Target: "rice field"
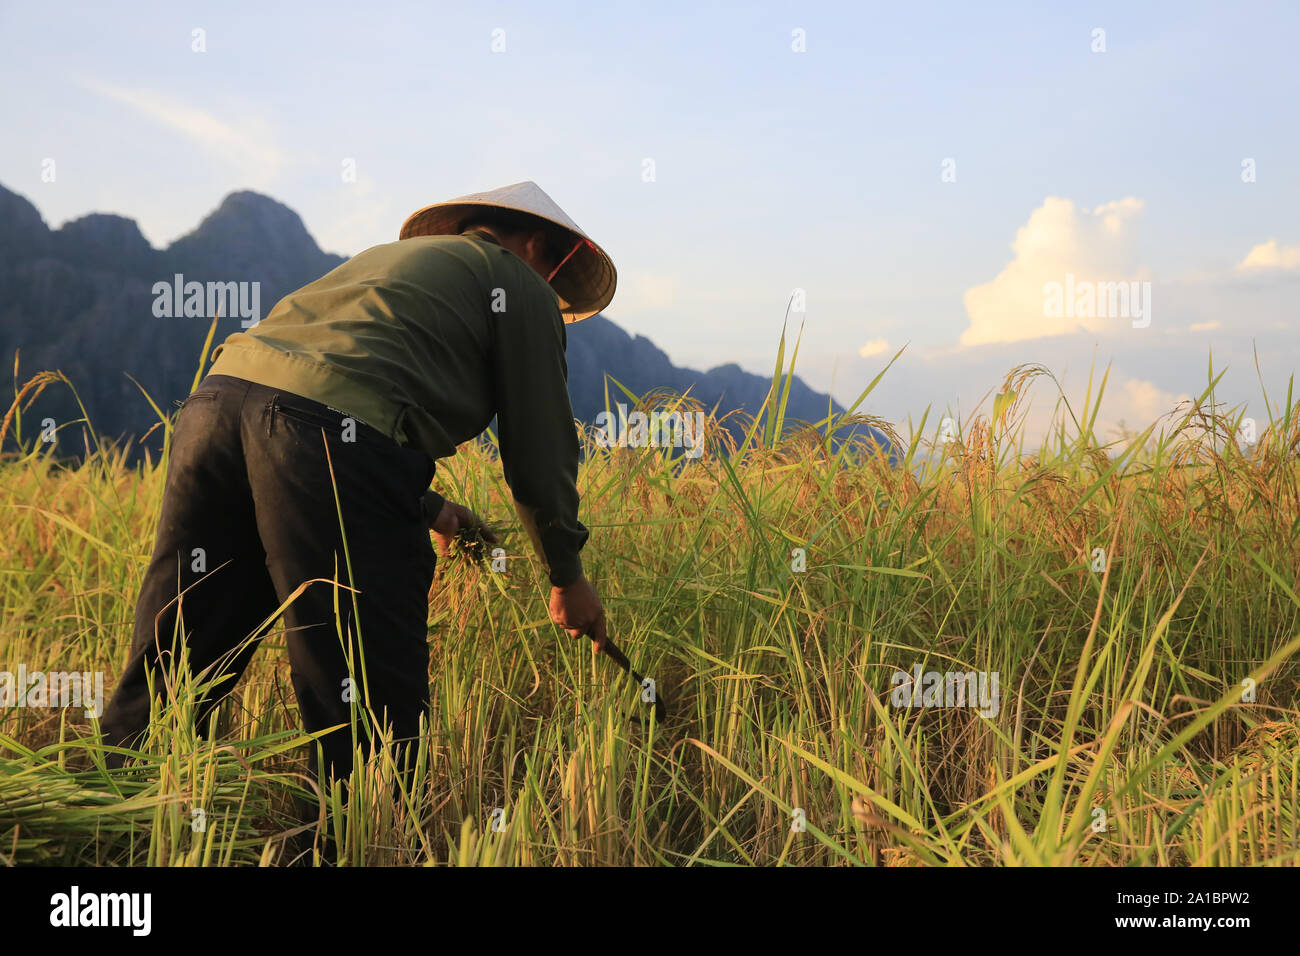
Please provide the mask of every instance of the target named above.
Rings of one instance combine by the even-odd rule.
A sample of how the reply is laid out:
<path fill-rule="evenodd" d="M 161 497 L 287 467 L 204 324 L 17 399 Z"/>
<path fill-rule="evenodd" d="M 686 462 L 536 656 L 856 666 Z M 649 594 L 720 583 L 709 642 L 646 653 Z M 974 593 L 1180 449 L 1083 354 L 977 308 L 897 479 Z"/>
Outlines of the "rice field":
<path fill-rule="evenodd" d="M 932 413 L 897 429 L 857 414 L 871 388 L 847 416 L 804 426 L 782 418 L 793 365 L 781 350 L 768 403 L 752 420 L 710 413 L 707 451 L 695 460 L 657 448 L 602 448 L 588 429 L 580 478 L 583 522 L 593 531 L 583 561 L 606 606 L 611 635 L 668 701 L 668 719 L 643 726 L 627 718 L 647 711 L 634 684 L 548 621 L 548 585 L 517 524 L 490 440 L 473 444 L 440 465 L 435 487 L 506 529 L 506 570 L 441 558 L 429 606 L 431 707 L 415 773 L 405 781 L 381 758 L 358 766 L 348 787 L 321 788 L 298 718 L 278 623 L 225 704 L 213 740 L 197 739 L 185 700 L 159 714 L 138 760 L 110 772 L 83 707 L 9 706 L 0 711 L 0 862 L 121 866 L 453 865 L 1148 866 L 1293 865 L 1300 854 L 1298 471 L 1300 407 L 1270 395 L 1254 443 L 1242 443 L 1241 412 L 1216 403 L 1214 378 L 1191 405 L 1118 440 L 1094 433 L 1105 376 L 1072 408 L 1043 368 L 1012 369 L 985 416 L 949 423 Z M 47 373 L 14 400 L 0 473 L 0 670 L 103 672 L 107 696 L 125 659 L 136 593 L 151 546 L 166 461 L 134 464 L 80 423 L 60 431 L 60 453 L 89 442 L 91 454 L 69 463 L 36 438 L 20 409 L 39 388 L 71 385 Z M 1031 450 L 1020 428 L 1028 398 L 1056 406 L 1054 434 Z M 890 431 L 896 464 L 849 434 L 863 421 Z M 643 409 L 689 406 L 690 396 L 629 396 Z"/>

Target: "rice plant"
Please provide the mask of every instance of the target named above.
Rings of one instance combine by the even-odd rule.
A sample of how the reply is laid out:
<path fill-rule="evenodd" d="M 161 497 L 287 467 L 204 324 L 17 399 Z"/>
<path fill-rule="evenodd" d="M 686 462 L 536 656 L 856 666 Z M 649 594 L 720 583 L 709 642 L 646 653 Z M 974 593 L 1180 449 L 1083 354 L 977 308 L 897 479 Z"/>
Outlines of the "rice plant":
<path fill-rule="evenodd" d="M 431 709 L 409 778 L 380 757 L 359 761 L 348 787 L 320 785 L 311 740 L 300 730 L 277 621 L 208 737 L 198 738 L 186 696 L 155 715 L 150 741 L 124 769 L 107 769 L 91 718 L 78 708 L 9 706 L 0 711 L 0 862 L 123 865 L 1289 865 L 1300 855 L 1296 653 L 1300 648 L 1297 450 L 1300 413 L 1289 391 L 1249 446 L 1239 441 L 1240 412 L 1217 403 L 1212 369 L 1201 396 L 1140 433 L 1107 442 L 1095 433 L 1105 376 L 1075 409 L 1041 367 L 1014 368 L 998 390 L 991 415 L 960 422 L 925 415 L 903 433 L 858 413 L 875 382 L 846 414 L 807 424 L 784 420 L 792 370 L 783 342 L 767 404 L 748 419 L 672 394 L 622 395 L 639 409 L 705 410 L 709 440 L 695 459 L 666 448 L 611 447 L 583 429 L 582 520 L 593 530 L 583 560 L 606 605 L 612 637 L 655 679 L 672 706 L 667 721 L 641 726 L 626 719 L 638 706 L 635 686 L 548 621 L 546 579 L 513 515 L 490 434 L 439 465 L 437 488 L 505 529 L 506 571 L 475 560 L 441 560 L 429 607 Z M 104 673 L 110 686 L 124 662 L 136 592 L 150 551 L 166 458 L 132 461 L 83 422 L 65 427 L 55 447 L 21 431 L 22 411 L 39 389 L 73 384 L 49 372 L 16 391 L 0 473 L 0 668 Z M 1029 393 L 1057 405 L 1052 434 L 1033 450 L 1023 440 Z M 889 431 L 893 458 L 861 437 L 863 424 Z M 73 462 L 54 455 L 80 439 L 86 453 Z M 183 689 L 198 679 L 180 667 L 170 678 Z"/>

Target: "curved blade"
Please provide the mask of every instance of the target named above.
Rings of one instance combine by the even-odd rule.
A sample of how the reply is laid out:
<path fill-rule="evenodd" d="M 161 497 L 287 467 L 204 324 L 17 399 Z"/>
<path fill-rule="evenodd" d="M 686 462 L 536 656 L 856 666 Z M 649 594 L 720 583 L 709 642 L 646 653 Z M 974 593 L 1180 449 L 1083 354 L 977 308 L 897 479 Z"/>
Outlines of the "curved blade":
<path fill-rule="evenodd" d="M 628 659 L 612 640 L 607 637 L 603 645 L 597 652 L 603 653 L 616 663 L 640 688 L 645 684 L 645 678 L 632 667 Z M 664 701 L 657 682 L 654 682 L 654 707 L 657 720 L 661 723 L 666 719 L 667 714 L 666 705 Z M 646 722 L 642 717 L 641 722 Z"/>

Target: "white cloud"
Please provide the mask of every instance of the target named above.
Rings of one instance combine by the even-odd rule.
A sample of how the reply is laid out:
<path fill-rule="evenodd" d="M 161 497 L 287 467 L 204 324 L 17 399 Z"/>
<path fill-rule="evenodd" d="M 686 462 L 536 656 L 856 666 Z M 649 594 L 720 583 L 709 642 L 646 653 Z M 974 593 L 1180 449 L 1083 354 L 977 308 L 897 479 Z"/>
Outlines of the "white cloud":
<path fill-rule="evenodd" d="M 345 182 L 340 178 L 330 199 L 335 215 L 317 231 L 313 231 L 322 249 L 344 255 L 352 255 L 366 248 L 395 240 L 402 220 L 393 209 L 393 204 L 388 194 L 380 191 L 374 178 L 363 171 L 357 171 L 355 182 Z"/>
<path fill-rule="evenodd" d="M 1124 220 L 1140 213 L 1144 207 L 1144 202 L 1133 197 L 1128 197 L 1124 199 L 1102 204 L 1093 210 L 1092 214 L 1101 219 L 1101 223 L 1106 232 L 1117 236 L 1122 232 Z"/>
<path fill-rule="evenodd" d="M 1176 393 L 1163 390 L 1151 381 L 1129 378 L 1118 393 L 1108 393 L 1103 397 L 1102 416 L 1115 423 L 1123 421 L 1130 431 L 1140 431 L 1177 408 L 1182 402 L 1191 400 L 1192 396 L 1186 392 Z"/>
<path fill-rule="evenodd" d="M 1145 271 L 1133 260 L 1129 247 L 1134 221 L 1144 210 L 1143 200 L 1131 197 L 1102 204 L 1093 210 L 1077 210 L 1072 200 L 1049 196 L 1018 232 L 1012 247 L 1015 257 L 993 281 L 967 290 L 963 299 L 971 323 L 959 339 L 963 346 L 1010 342 L 1071 333 L 1082 329 L 1094 331 L 1130 324 L 1128 319 L 1048 314 L 1045 289 L 1048 283 L 1065 284 L 1069 275 L 1074 284 L 1132 282 L 1146 277 Z"/>
<path fill-rule="evenodd" d="M 859 350 L 859 355 L 864 358 L 869 358 L 883 353 L 887 351 L 889 347 L 888 341 L 882 337 L 868 341 Z"/>
<path fill-rule="evenodd" d="M 186 137 L 240 170 L 249 185 L 266 186 L 284 165 L 285 158 L 281 150 L 267 142 L 269 135 L 257 136 L 248 131 L 255 125 L 249 116 L 241 116 L 237 124 L 227 123 L 210 113 L 153 90 L 124 88 L 93 79 L 82 79 L 82 85 L 95 94 L 120 103 Z"/>
<path fill-rule="evenodd" d="M 1195 332 L 1212 331 L 1222 328 L 1222 322 L 1215 320 L 1213 321 L 1194 323 L 1189 326 L 1189 331 Z"/>
<path fill-rule="evenodd" d="M 1300 269 L 1300 246 L 1281 247 L 1276 239 L 1254 246 L 1236 269 L 1240 272 L 1263 270 L 1285 270 Z"/>
<path fill-rule="evenodd" d="M 637 314 L 671 309 L 674 305 L 677 287 L 676 276 L 629 271 L 625 273 L 620 272 L 617 292 L 614 304 L 620 316 Z"/>

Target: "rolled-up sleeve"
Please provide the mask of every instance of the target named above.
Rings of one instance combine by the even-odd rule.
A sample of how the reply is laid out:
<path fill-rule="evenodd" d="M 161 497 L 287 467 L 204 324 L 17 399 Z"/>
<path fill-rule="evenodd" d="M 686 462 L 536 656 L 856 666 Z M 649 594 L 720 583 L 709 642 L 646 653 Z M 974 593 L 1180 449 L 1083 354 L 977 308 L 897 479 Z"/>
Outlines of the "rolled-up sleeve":
<path fill-rule="evenodd" d="M 493 367 L 499 444 L 505 478 L 521 520 L 541 561 L 546 565 L 552 586 L 567 587 L 583 573 L 580 551 L 590 535 L 578 519 L 579 494 L 576 485 L 580 449 L 567 387 L 566 331 L 556 298 L 548 289 L 527 282 L 521 289 L 507 289 L 503 311 L 493 313 Z"/>

